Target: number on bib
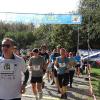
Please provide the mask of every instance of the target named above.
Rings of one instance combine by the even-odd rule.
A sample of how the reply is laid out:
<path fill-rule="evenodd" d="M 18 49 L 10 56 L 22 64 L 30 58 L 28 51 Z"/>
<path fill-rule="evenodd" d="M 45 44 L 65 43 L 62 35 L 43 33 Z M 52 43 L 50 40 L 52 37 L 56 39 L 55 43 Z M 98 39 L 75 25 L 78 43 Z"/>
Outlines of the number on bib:
<path fill-rule="evenodd" d="M 37 71 L 40 70 L 40 65 L 34 65 L 36 66 L 32 66 L 33 70 Z"/>

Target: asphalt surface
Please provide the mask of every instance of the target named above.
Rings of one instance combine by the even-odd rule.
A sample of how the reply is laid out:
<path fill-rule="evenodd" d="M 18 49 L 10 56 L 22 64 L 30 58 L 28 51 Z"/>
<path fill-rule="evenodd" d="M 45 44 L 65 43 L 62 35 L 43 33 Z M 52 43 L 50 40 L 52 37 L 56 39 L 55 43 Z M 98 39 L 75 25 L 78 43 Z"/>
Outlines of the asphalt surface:
<path fill-rule="evenodd" d="M 93 100 L 93 97 L 90 96 L 89 91 L 89 82 L 85 80 L 86 79 L 84 78 L 88 76 L 82 76 L 80 77 L 74 77 L 73 86 L 72 88 L 68 87 L 68 92 L 67 90 L 68 98 L 65 100 Z M 51 82 L 48 82 L 46 76 L 44 80 L 45 82 L 45 86 L 43 90 L 43 98 L 40 100 L 63 100 L 61 99 L 60 99 L 60 95 L 57 91 L 57 89 L 55 85 L 51 85 L 52 80 Z M 28 84 L 26 88 L 26 92 L 24 95 L 23 93 L 22 100 L 37 100 L 34 98 L 34 94 L 32 92 L 31 85 L 29 81 Z"/>

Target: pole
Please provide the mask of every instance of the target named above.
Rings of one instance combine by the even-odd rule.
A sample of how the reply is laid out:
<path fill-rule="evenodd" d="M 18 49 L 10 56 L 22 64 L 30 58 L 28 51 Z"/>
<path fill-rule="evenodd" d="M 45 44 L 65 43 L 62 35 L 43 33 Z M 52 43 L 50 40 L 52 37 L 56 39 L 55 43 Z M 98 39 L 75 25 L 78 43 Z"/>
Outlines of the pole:
<path fill-rule="evenodd" d="M 77 47 L 77 53 L 79 50 L 79 41 L 80 43 L 79 39 L 79 35 L 80 37 L 79 32 L 79 24 L 78 26 L 78 36 Z"/>

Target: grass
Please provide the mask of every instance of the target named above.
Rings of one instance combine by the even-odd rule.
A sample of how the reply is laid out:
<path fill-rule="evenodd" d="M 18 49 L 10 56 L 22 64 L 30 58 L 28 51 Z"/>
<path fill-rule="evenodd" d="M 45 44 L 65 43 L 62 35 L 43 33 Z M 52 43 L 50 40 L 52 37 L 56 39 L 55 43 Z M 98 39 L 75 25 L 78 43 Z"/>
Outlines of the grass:
<path fill-rule="evenodd" d="M 92 81 L 93 91 L 96 96 L 100 97 L 100 67 L 93 67 L 91 73 L 92 80 L 90 81 Z M 100 99 L 99 98 L 99 100 L 100 100 Z"/>

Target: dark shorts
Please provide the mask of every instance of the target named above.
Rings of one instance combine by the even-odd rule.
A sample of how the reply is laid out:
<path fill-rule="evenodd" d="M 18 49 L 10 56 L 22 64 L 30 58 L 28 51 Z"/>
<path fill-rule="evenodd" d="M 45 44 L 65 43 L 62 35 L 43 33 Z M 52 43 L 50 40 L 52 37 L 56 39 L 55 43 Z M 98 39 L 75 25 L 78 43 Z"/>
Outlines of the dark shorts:
<path fill-rule="evenodd" d="M 69 73 L 65 73 L 63 74 L 59 74 L 57 75 L 58 81 L 60 88 L 62 88 L 62 86 L 67 86 L 69 82 Z"/>
<path fill-rule="evenodd" d="M 31 78 L 30 82 L 33 83 L 42 83 L 42 79 L 44 78 L 40 77 L 31 77 Z"/>
<path fill-rule="evenodd" d="M 14 99 L 8 99 L 11 100 L 21 100 L 21 98 L 16 98 Z M 6 100 L 4 99 L 0 99 L 1 100 Z"/>
<path fill-rule="evenodd" d="M 80 66 L 80 64 L 78 64 L 74 67 L 79 68 Z"/>
<path fill-rule="evenodd" d="M 57 72 L 55 68 L 53 68 L 52 71 L 54 73 L 54 77 L 57 77 Z"/>

